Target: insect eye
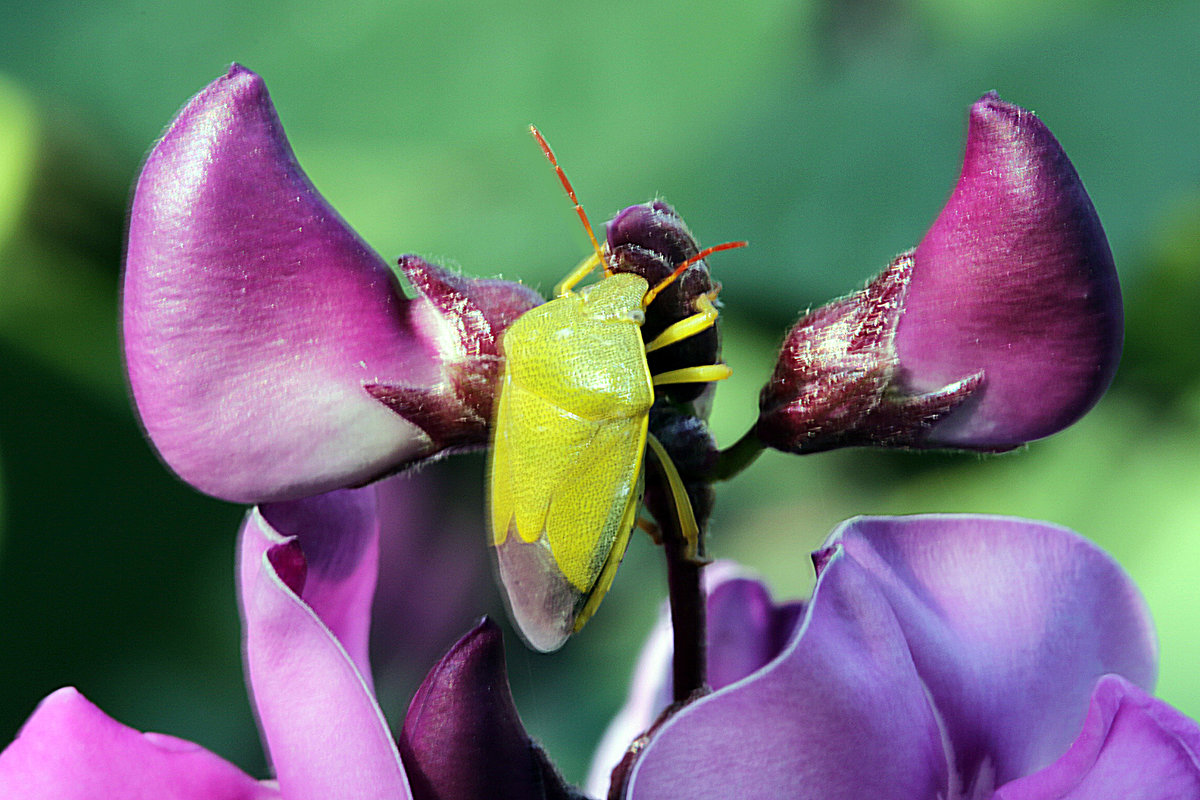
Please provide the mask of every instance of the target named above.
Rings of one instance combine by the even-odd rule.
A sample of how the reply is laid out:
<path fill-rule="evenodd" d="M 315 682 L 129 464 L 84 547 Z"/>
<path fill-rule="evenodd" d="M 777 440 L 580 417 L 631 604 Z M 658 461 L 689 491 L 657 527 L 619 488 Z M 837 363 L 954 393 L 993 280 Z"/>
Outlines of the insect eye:
<path fill-rule="evenodd" d="M 639 325 L 643 325 L 645 321 L 645 312 L 641 309 L 634 309 L 629 312 L 629 318 Z"/>

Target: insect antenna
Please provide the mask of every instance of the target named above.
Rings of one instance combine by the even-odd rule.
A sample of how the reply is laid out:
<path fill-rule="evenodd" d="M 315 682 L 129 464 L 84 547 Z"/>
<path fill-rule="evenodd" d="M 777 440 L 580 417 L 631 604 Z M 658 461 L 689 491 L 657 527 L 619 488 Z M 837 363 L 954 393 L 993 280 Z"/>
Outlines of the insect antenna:
<path fill-rule="evenodd" d="M 603 265 L 606 274 L 608 274 L 608 264 L 603 251 L 595 235 L 586 214 L 578 200 L 575 192 L 564 171 L 559 164 L 552 150 L 539 130 L 532 124 L 528 127 L 542 151 L 554 168 L 557 175 L 585 229 L 595 252 L 596 263 Z"/>
<path fill-rule="evenodd" d="M 643 308 L 648 307 L 658 294 L 670 285 L 692 265 L 714 253 L 746 246 L 749 242 L 743 241 L 733 241 L 707 247 L 683 262 L 669 275 L 656 285 L 648 290 L 642 301 Z"/>

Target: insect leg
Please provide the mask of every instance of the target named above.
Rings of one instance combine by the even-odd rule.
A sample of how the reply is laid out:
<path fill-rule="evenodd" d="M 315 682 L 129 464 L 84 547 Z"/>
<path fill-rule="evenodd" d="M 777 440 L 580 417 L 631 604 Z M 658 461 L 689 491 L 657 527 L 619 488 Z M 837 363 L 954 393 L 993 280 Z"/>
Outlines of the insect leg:
<path fill-rule="evenodd" d="M 586 258 L 555 286 L 554 297 L 561 297 L 570 292 L 574 287 L 597 267 L 604 264 L 599 252 L 594 252 Z"/>
<path fill-rule="evenodd" d="M 701 295 L 696 302 L 697 313 L 677 321 L 666 328 L 650 342 L 646 344 L 645 349 L 647 353 L 652 352 L 673 343 L 697 334 L 713 326 L 718 316 L 718 311 L 708 295 Z"/>
<path fill-rule="evenodd" d="M 732 373 L 731 367 L 724 364 L 710 364 L 687 367 L 657 374 L 652 376 L 652 385 L 657 386 L 682 383 L 706 383 L 728 378 Z"/>
<path fill-rule="evenodd" d="M 654 454 L 667 480 L 677 514 L 680 530 L 688 544 L 687 554 L 688 560 L 698 560 L 699 530 L 686 489 L 676 467 L 664 448 L 653 434 L 648 434 L 647 443 Z"/>
<path fill-rule="evenodd" d="M 663 542 L 662 534 L 661 530 L 657 524 L 643 518 L 638 518 L 636 525 L 647 533 L 655 544 L 661 546 Z"/>

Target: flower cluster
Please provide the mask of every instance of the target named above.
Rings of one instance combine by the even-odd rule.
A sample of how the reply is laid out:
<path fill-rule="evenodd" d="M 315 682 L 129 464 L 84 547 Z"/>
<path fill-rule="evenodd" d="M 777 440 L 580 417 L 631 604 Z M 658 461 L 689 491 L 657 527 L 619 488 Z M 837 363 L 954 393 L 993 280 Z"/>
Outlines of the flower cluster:
<path fill-rule="evenodd" d="M 238 543 L 238 580 L 247 680 L 273 774 L 267 781 L 252 777 L 195 744 L 125 728 L 69 688 L 48 696 L 0 757 L 0 796 L 40 800 L 103 797 L 225 800 L 334 798 L 582 798 L 525 731 L 509 692 L 500 629 L 485 618 L 431 668 L 394 739 L 375 696 L 366 643 L 378 571 L 380 523 L 396 500 L 388 474 L 451 451 L 487 447 L 505 362 L 504 331 L 543 298 L 519 283 L 463 277 L 410 254 L 393 270 L 342 221 L 298 167 L 260 77 L 236 65 L 186 105 L 145 163 L 132 204 L 124 294 L 124 340 L 132 394 L 151 443 L 179 477 L 215 497 L 251 504 Z M 615 799 L 759 797 L 1036 800 L 1200 797 L 1200 726 L 1152 696 L 1159 654 L 1145 602 L 1118 565 L 1079 535 L 1053 525 L 1006 517 L 932 515 L 847 521 L 813 555 L 817 586 L 808 600 L 776 604 L 760 581 L 733 565 L 682 559 L 698 590 L 693 609 L 677 595 L 642 652 L 629 697 L 599 747 L 586 792 Z M 646 507 L 666 534 L 705 526 L 713 482 L 735 473 L 766 447 L 800 455 L 846 445 L 1003 451 L 1069 426 L 1100 398 L 1117 367 L 1122 335 L 1120 292 L 1106 238 L 1081 182 L 1056 140 L 1035 116 L 989 93 L 972 106 L 962 175 L 927 236 L 861 290 L 807 313 L 786 336 L 752 430 L 729 450 L 718 450 L 704 424 L 708 382 L 664 383 L 646 421 L 661 467 L 644 478 Z M 685 372 L 720 362 L 714 283 L 695 238 L 672 207 L 656 201 L 629 207 L 609 222 L 598 254 L 608 275 L 630 272 L 655 289 L 638 320 L 645 341 L 711 312 L 694 330 L 647 355 L 647 373 Z M 681 693 L 681 631 L 691 631 L 708 664 Z"/>

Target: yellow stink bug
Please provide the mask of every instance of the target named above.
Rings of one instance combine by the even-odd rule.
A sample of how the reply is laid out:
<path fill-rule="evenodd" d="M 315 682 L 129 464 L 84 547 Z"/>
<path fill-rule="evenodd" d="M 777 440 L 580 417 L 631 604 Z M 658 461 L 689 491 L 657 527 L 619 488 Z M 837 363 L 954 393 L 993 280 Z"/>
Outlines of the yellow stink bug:
<path fill-rule="evenodd" d="M 745 244 L 734 242 L 708 248 L 679 264 L 667 278 L 653 287 L 641 275 L 614 271 L 606 250 L 600 246 L 570 184 L 540 132 L 530 129 L 559 177 L 590 238 L 594 252 L 556 286 L 553 299 L 524 313 L 503 332 L 500 345 L 505 364 L 495 404 L 490 462 L 491 543 L 497 548 L 499 572 L 512 616 L 529 645 L 545 653 L 557 649 L 588 620 L 607 591 L 628 544 L 642 498 L 644 452 L 649 445 L 665 473 L 684 533 L 693 544 L 698 530 L 679 474 L 647 427 L 657 385 L 721 380 L 731 373 L 724 363 L 690 366 L 651 376 L 646 354 L 711 328 L 717 317 L 713 294 L 697 297 L 689 315 L 673 323 L 647 344 L 640 334 L 646 309 L 662 290 L 696 262 L 714 252 Z M 577 292 L 573 288 L 599 266 L 605 277 Z"/>

